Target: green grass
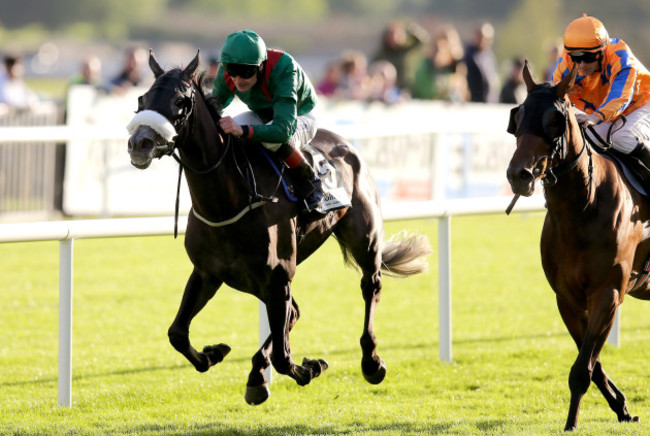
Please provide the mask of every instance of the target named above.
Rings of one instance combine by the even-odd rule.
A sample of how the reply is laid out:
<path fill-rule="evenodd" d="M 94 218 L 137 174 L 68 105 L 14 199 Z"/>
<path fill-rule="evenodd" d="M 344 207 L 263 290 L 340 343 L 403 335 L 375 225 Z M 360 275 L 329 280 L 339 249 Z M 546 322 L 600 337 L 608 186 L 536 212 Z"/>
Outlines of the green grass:
<path fill-rule="evenodd" d="M 437 253 L 431 257 L 431 273 L 402 280 L 386 279 L 375 322 L 379 353 L 388 366 L 388 374 L 382 385 L 368 385 L 361 376 L 359 339 L 364 318 L 358 273 L 343 266 L 338 246 L 332 239 L 299 269 L 292 289 L 303 313 L 290 338 L 295 361 L 305 356 L 325 358 L 330 369 L 305 388 L 274 372 L 270 399 L 261 406 L 247 406 L 243 397 L 250 361 L 258 345 L 258 302 L 251 297 L 223 287 L 192 324 L 191 339 L 197 348 L 222 341 L 234 347 L 225 361 L 201 375 L 169 345 L 166 332 L 176 312 L 191 266 L 185 255 L 181 238 L 162 237 L 79 240 L 74 243 L 73 407 L 68 409 L 57 406 L 58 242 L 0 244 L 0 434 L 41 435 L 63 434 L 86 435 L 286 435 L 349 434 L 374 435 L 435 434 L 466 435 L 560 435 L 568 408 L 568 371 L 578 353 L 556 312 L 554 297 L 541 271 L 538 246 L 542 215 L 512 215 L 453 218 L 453 363 L 438 361 Z M 650 321 L 645 303 L 629 298 L 622 310 L 621 348 L 606 346 L 601 356 L 605 369 L 627 396 L 631 413 L 641 415 L 640 424 L 619 424 L 595 386 L 584 397 L 577 435 L 650 434 L 650 379 L 646 366 L 650 336 Z M 436 220 L 388 223 L 387 235 L 405 229 L 427 233 L 434 248 L 438 241 Z"/>

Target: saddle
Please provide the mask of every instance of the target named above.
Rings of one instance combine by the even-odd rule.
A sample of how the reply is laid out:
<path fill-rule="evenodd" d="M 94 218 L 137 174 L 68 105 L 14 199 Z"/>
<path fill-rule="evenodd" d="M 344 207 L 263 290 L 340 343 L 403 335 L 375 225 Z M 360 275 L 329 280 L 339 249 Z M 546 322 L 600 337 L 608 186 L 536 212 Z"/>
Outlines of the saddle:
<path fill-rule="evenodd" d="M 645 197 L 650 200 L 650 195 L 648 192 L 648 188 L 650 188 L 650 170 L 637 158 L 628 154 L 625 154 L 612 148 L 604 151 L 596 148 L 597 152 L 613 161 L 616 165 L 619 171 L 635 190 Z"/>
<path fill-rule="evenodd" d="M 583 135 L 595 151 L 614 162 L 620 173 L 630 184 L 633 188 L 647 199 L 650 199 L 649 189 L 650 187 L 650 169 L 637 157 L 631 154 L 625 154 L 613 148 L 610 143 L 606 142 L 596 134 L 600 142 L 596 142 L 588 135 Z"/>
<path fill-rule="evenodd" d="M 321 206 L 317 208 L 319 212 L 323 213 L 351 206 L 350 196 L 344 187 L 342 174 L 338 166 L 335 162 L 330 160 L 318 149 L 310 144 L 301 148 L 301 151 L 318 176 L 321 180 L 322 187 L 324 194 L 324 199 Z M 272 156 L 260 143 L 260 147 L 262 152 L 274 170 L 281 178 L 281 184 L 287 198 L 293 202 L 301 201 L 294 194 L 293 183 L 287 176 L 282 169 L 283 163 Z"/>

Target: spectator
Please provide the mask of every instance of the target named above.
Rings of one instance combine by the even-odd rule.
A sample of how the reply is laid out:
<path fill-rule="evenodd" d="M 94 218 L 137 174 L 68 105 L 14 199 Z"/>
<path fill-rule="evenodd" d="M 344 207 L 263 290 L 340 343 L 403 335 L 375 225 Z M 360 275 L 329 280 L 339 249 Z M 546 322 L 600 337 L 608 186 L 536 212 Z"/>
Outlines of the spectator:
<path fill-rule="evenodd" d="M 384 32 L 381 41 L 381 46 L 378 52 L 374 55 L 373 61 L 386 60 L 393 64 L 397 72 L 397 86 L 402 89 L 409 89 L 414 75 L 413 66 L 417 56 L 430 39 L 430 35 L 424 28 L 413 22 L 404 23 L 397 21 L 390 22 Z"/>
<path fill-rule="evenodd" d="M 458 34 L 453 26 L 447 26 L 436 35 L 432 42 L 428 56 L 422 60 L 416 71 L 415 78 L 412 88 L 412 97 L 420 99 L 438 99 L 457 102 L 466 101 L 469 97 L 466 75 L 466 69 L 463 59 L 463 48 Z"/>
<path fill-rule="evenodd" d="M 326 66 L 325 75 L 318 83 L 316 87 L 317 94 L 327 97 L 336 97 L 339 91 L 341 84 L 342 71 L 340 62 L 336 61 L 337 62 L 331 62 Z"/>
<path fill-rule="evenodd" d="M 213 82 L 218 72 L 220 64 L 218 56 L 210 56 L 208 61 L 208 65 L 203 78 L 203 87 L 208 89 L 212 89 Z"/>
<path fill-rule="evenodd" d="M 496 58 L 492 50 L 494 38 L 494 29 L 492 25 L 488 23 L 483 23 L 476 29 L 473 41 L 467 46 L 465 54 L 465 62 L 467 66 L 467 79 L 470 92 L 470 101 L 475 102 L 497 102 L 499 85 L 498 72 Z"/>
<path fill-rule="evenodd" d="M 0 103 L 17 110 L 31 110 L 39 104 L 39 97 L 26 84 L 23 79 L 24 73 L 24 68 L 21 55 L 5 55 L 4 62 L 5 71 L 0 76 Z"/>
<path fill-rule="evenodd" d="M 102 66 L 101 61 L 98 57 L 93 55 L 88 57 L 82 61 L 79 72 L 69 80 L 70 85 L 90 85 L 99 89 L 104 89 L 102 74 Z"/>
<path fill-rule="evenodd" d="M 559 58 L 562 51 L 562 40 L 558 40 L 551 44 L 548 50 L 548 63 L 544 72 L 544 76 L 543 80 L 549 82 L 553 82 L 553 75 L 556 68 L 558 64 Z"/>
<path fill-rule="evenodd" d="M 339 92 L 342 98 L 356 100 L 366 100 L 370 94 L 370 82 L 367 70 L 367 58 L 362 52 L 354 50 L 347 50 L 341 54 L 341 79 L 339 88 Z"/>
<path fill-rule="evenodd" d="M 395 67 L 389 62 L 385 60 L 380 60 L 372 63 L 369 68 L 370 82 L 370 92 L 369 99 L 372 101 L 379 101 L 388 104 L 394 104 L 409 99 L 409 94 L 401 89 L 397 85 L 397 72 Z"/>
<path fill-rule="evenodd" d="M 527 95 L 527 89 L 523 79 L 522 71 L 523 73 L 524 60 L 520 57 L 516 57 L 512 59 L 510 72 L 506 81 L 501 90 L 499 100 L 500 103 L 515 104 L 522 104 Z"/>
<path fill-rule="evenodd" d="M 145 50 L 141 48 L 130 48 L 126 50 L 123 68 L 119 73 L 119 74 L 110 81 L 111 91 L 120 94 L 132 87 L 140 85 L 143 79 L 142 74 L 142 67 L 146 62 L 147 56 Z"/>

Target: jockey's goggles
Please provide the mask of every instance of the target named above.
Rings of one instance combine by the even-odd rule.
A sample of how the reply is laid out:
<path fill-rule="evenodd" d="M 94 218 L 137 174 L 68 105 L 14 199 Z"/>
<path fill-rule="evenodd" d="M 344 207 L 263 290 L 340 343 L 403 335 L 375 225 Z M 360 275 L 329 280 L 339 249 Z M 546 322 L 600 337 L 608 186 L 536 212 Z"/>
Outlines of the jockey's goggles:
<path fill-rule="evenodd" d="M 259 70 L 259 65 L 240 64 L 232 63 L 228 63 L 223 65 L 228 75 L 233 78 L 237 76 L 243 79 L 249 79 L 255 75 Z"/>
<path fill-rule="evenodd" d="M 590 63 L 600 60 L 601 52 L 573 52 L 568 54 L 572 61 L 577 64 L 581 62 Z"/>

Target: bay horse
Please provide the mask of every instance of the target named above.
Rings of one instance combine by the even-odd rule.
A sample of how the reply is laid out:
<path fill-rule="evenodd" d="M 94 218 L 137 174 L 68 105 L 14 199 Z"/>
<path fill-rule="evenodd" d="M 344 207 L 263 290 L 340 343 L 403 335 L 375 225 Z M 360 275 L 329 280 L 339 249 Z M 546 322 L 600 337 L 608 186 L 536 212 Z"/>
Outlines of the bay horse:
<path fill-rule="evenodd" d="M 192 201 L 185 237 L 185 248 L 193 266 L 178 312 L 168 331 L 171 345 L 189 360 L 199 372 L 204 372 L 224 359 L 230 350 L 227 344 L 208 345 L 199 353 L 189 340 L 189 324 L 223 284 L 256 297 L 265 304 L 271 333 L 252 359 L 252 369 L 248 378 L 245 399 L 250 404 L 261 404 L 271 395 L 263 373 L 271 363 L 278 373 L 288 375 L 303 387 L 328 368 L 328 363 L 321 359 L 304 359 L 301 365 L 294 363 L 289 343 L 289 333 L 300 316 L 300 310 L 290 290 L 297 265 L 313 254 L 333 233 L 341 248 L 345 262 L 360 270 L 362 295 L 365 302 L 365 318 L 360 342 L 362 351 L 361 369 L 368 383 L 379 384 L 386 376 L 386 365 L 376 352 L 377 342 L 373 329 L 373 317 L 382 291 L 382 270 L 386 275 L 404 277 L 424 272 L 428 265 L 426 258 L 432 251 L 426 236 L 419 234 L 411 234 L 385 241 L 378 190 L 363 160 L 343 138 L 326 130 L 319 130 L 312 144 L 340 168 L 351 205 L 319 216 L 301 214 L 301 206 L 282 192 L 280 176 L 269 163 L 260 144 L 242 141 L 221 131 L 218 125 L 219 112 L 205 95 L 196 73 L 200 60 L 200 51 L 186 68 L 162 69 L 151 50 L 148 63 L 155 76 L 154 84 L 138 101 L 138 111 L 128 127 L 131 135 L 127 144 L 131 162 L 137 168 L 146 169 L 156 157 L 172 154 L 184 170 Z"/>
<path fill-rule="evenodd" d="M 555 294 L 560 315 L 580 351 L 570 371 L 569 384 L 571 396 L 565 431 L 576 429 L 581 400 L 592 382 L 597 386 L 620 422 L 639 421 L 628 412 L 625 396 L 603 370 L 599 356 L 615 319 L 616 313 L 626 294 L 645 300 L 650 299 L 645 266 L 650 252 L 646 224 L 650 218 L 650 210 L 647 202 L 619 172 L 616 165 L 611 159 L 591 148 L 578 124 L 567 95 L 574 84 L 577 73 L 576 67 L 555 86 L 549 83 L 536 84 L 526 64 L 522 73 L 529 93 L 523 104 L 512 110 L 508 131 L 516 136 L 516 148 L 507 170 L 507 177 L 514 194 L 531 196 L 539 179 L 543 183 L 547 209 L 541 236 L 541 260 L 546 277 Z"/>

